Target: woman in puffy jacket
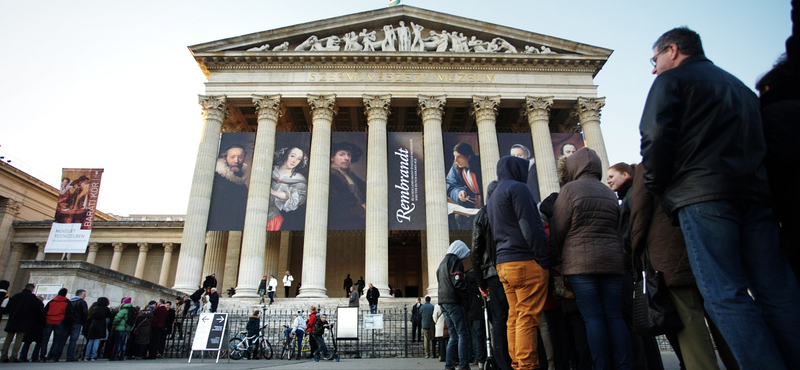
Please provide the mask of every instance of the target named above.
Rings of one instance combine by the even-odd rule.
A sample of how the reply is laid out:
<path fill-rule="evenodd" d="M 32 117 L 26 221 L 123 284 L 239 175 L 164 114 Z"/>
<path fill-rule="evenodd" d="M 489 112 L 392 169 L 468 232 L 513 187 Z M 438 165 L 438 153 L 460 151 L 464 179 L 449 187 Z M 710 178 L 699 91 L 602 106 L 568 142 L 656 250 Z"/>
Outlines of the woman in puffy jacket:
<path fill-rule="evenodd" d="M 628 331 L 622 316 L 622 298 L 623 256 L 617 229 L 619 210 L 617 198 L 612 190 L 601 182 L 605 174 L 600 159 L 594 151 L 583 147 L 565 160 L 566 183 L 562 188 L 554 206 L 551 231 L 556 242 L 562 249 L 562 274 L 567 276 L 571 284 L 582 316 L 584 320 L 595 370 L 612 369 L 632 369 L 631 346 Z M 613 353 L 614 363 L 610 362 Z"/>
<path fill-rule="evenodd" d="M 108 307 L 110 303 L 109 299 L 105 297 L 100 297 L 91 309 L 87 318 L 87 323 L 88 329 L 86 335 L 88 340 L 84 357 L 85 361 L 95 361 L 97 357 L 97 351 L 100 341 L 107 339 L 107 319 L 113 318 L 113 313 Z"/>

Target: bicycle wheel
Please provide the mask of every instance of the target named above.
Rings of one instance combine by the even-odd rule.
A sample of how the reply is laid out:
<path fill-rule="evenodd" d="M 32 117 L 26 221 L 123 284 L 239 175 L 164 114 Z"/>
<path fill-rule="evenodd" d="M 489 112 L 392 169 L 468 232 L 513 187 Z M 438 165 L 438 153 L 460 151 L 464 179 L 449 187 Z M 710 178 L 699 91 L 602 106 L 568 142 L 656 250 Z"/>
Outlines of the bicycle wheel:
<path fill-rule="evenodd" d="M 289 340 L 287 344 L 286 341 L 282 348 L 281 357 L 279 358 L 289 360 L 291 359 L 294 352 L 293 340 Z"/>
<path fill-rule="evenodd" d="M 314 339 L 308 338 L 311 336 L 308 334 L 304 336 L 303 345 L 301 352 L 302 356 L 303 357 L 307 359 L 313 357 L 313 353 L 312 353 L 309 341 Z"/>
<path fill-rule="evenodd" d="M 235 337 L 230 339 L 229 343 L 230 349 L 229 348 L 230 354 L 230 358 L 236 360 L 243 358 L 243 354 L 246 349 L 245 347 L 246 345 L 242 339 L 237 337 Z"/>
<path fill-rule="evenodd" d="M 264 339 L 260 342 L 260 354 L 261 358 L 266 359 L 272 359 L 273 355 L 273 350 L 271 344 L 268 340 Z"/>

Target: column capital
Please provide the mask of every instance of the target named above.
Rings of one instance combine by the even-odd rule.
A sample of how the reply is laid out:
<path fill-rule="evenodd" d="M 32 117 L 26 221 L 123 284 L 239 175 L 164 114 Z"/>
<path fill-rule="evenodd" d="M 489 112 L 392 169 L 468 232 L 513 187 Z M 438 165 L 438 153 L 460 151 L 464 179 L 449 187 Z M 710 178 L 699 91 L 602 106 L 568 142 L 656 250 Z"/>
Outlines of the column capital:
<path fill-rule="evenodd" d="M 88 244 L 88 251 L 91 252 L 98 252 L 100 248 L 100 247 L 99 243 L 95 242 L 91 242 L 89 243 Z"/>
<path fill-rule="evenodd" d="M 579 120 L 582 124 L 588 121 L 600 121 L 601 109 L 605 104 L 605 98 L 590 98 L 578 97 L 572 113 L 573 116 L 577 116 Z"/>
<path fill-rule="evenodd" d="M 5 202 L 0 203 L 0 213 L 7 213 L 15 216 L 19 214 L 22 203 L 21 201 L 17 201 L 12 199 L 6 199 Z"/>
<path fill-rule="evenodd" d="M 334 117 L 338 112 L 338 108 L 335 104 L 336 97 L 335 94 L 325 95 L 316 95 L 308 94 L 307 97 L 310 108 L 313 122 L 319 119 L 324 119 L 332 123 Z"/>
<path fill-rule="evenodd" d="M 212 96 L 198 95 L 199 103 L 203 109 L 203 116 L 207 119 L 215 119 L 222 123 L 226 114 L 227 106 L 227 99 L 225 95 Z"/>
<path fill-rule="evenodd" d="M 112 244 L 114 251 L 115 252 L 121 252 L 124 250 L 125 246 L 123 243 L 119 242 L 116 242 L 112 243 Z"/>
<path fill-rule="evenodd" d="M 252 97 L 253 104 L 255 105 L 258 116 L 257 120 L 260 122 L 264 120 L 268 120 L 277 121 L 285 112 L 285 107 L 281 101 L 281 94 L 271 95 L 259 95 L 253 94 Z"/>
<path fill-rule="evenodd" d="M 24 251 L 25 247 L 25 244 L 23 243 L 17 242 L 13 242 L 12 241 L 11 246 L 12 251 L 19 252 L 20 252 Z"/>
<path fill-rule="evenodd" d="M 544 119 L 549 120 L 549 112 L 551 107 L 553 103 L 553 96 L 545 97 L 538 97 L 526 96 L 525 103 L 523 104 L 522 113 L 527 116 L 531 119 Z"/>
<path fill-rule="evenodd" d="M 44 249 L 46 245 L 46 242 L 36 242 L 35 244 L 39 252 L 44 252 Z"/>
<path fill-rule="evenodd" d="M 386 119 L 391 112 L 390 108 L 391 104 L 391 94 L 383 95 L 373 95 L 363 94 L 363 98 L 365 109 L 365 114 L 368 118 L 368 124 L 376 118 Z"/>
<path fill-rule="evenodd" d="M 174 243 L 170 242 L 164 242 L 162 244 L 164 248 L 165 253 L 172 253 L 174 250 Z"/>
<path fill-rule="evenodd" d="M 440 119 L 444 113 L 444 108 L 446 104 L 446 95 L 428 96 L 430 95 L 418 95 L 418 114 L 423 118 L 423 124 L 430 118 Z"/>
<path fill-rule="evenodd" d="M 500 95 L 492 96 L 483 96 L 473 95 L 473 100 L 469 112 L 476 117 L 476 121 L 482 121 L 488 119 L 495 119 L 497 115 L 497 108 L 500 103 Z"/>
<path fill-rule="evenodd" d="M 138 242 L 137 245 L 139 249 L 140 252 L 148 252 L 150 247 L 149 244 L 150 243 L 142 242 Z"/>

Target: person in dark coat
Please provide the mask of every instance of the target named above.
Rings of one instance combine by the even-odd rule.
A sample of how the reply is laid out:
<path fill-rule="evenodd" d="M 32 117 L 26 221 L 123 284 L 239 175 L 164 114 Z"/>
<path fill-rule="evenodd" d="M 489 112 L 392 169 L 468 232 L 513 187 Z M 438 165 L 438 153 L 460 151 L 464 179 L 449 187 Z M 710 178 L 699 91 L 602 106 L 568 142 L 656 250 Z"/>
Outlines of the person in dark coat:
<path fill-rule="evenodd" d="M 258 335 L 260 330 L 260 310 L 255 310 L 251 316 L 250 316 L 246 325 L 247 336 L 248 338 L 253 337 Z M 259 359 L 259 354 L 257 349 L 255 349 L 247 352 L 247 359 Z M 248 339 L 248 346 L 256 345 L 253 340 Z"/>
<path fill-rule="evenodd" d="M 141 360 L 144 356 L 145 349 L 149 347 L 151 336 L 151 329 L 153 318 L 153 311 L 154 307 L 148 306 L 142 309 L 137 316 L 134 328 L 131 332 L 134 338 L 134 341 L 138 347 L 137 355 L 137 359 Z"/>
<path fill-rule="evenodd" d="M 202 288 L 198 288 L 190 297 L 191 301 L 193 302 L 195 307 L 190 310 L 189 313 L 193 314 L 197 314 L 199 310 L 201 305 L 200 300 L 201 302 L 202 296 L 206 293 L 206 289 Z"/>
<path fill-rule="evenodd" d="M 202 288 L 206 289 L 211 288 L 216 288 L 217 284 L 217 280 L 214 273 L 213 273 L 208 276 L 206 276 L 204 281 L 202 285 Z"/>
<path fill-rule="evenodd" d="M 25 333 L 22 347 L 19 357 L 20 362 L 44 362 L 39 359 L 43 357 L 42 350 L 42 335 L 44 328 L 44 321 L 41 317 L 34 320 L 34 321 L 30 331 Z M 32 343 L 35 345 L 29 361 L 28 356 L 29 350 Z M 38 297 L 36 298 L 40 300 L 42 300 Z"/>
<path fill-rule="evenodd" d="M 210 312 L 213 313 L 217 312 L 217 310 L 219 302 L 219 295 L 216 290 L 216 288 L 212 288 L 210 289 L 209 300 L 211 307 Z"/>
<path fill-rule="evenodd" d="M 101 340 L 105 340 L 108 335 L 107 320 L 113 317 L 113 313 L 108 307 L 110 303 L 109 299 L 105 297 L 100 297 L 89 313 L 86 325 L 88 329 L 85 336 L 88 340 L 84 357 L 85 361 L 95 361 L 97 357 L 97 350 Z"/>
<path fill-rule="evenodd" d="M 345 292 L 346 297 L 350 295 L 350 289 L 353 285 L 353 282 L 350 276 L 350 274 L 347 274 L 347 276 L 343 284 L 343 288 Z"/>
<path fill-rule="evenodd" d="M 167 337 L 172 335 L 175 324 L 176 314 L 176 310 L 172 306 L 172 302 L 168 300 L 165 304 L 167 311 L 166 317 L 164 323 L 164 337 L 163 341 L 167 340 Z M 162 345 L 162 350 L 164 348 Z"/>
<path fill-rule="evenodd" d="M 36 327 L 36 323 L 40 318 L 43 304 L 33 293 L 35 286 L 29 283 L 25 285 L 22 291 L 10 298 L 6 310 L 9 315 L 9 319 L 5 329 L 7 333 L 5 341 L 2 348 L 2 355 L 0 361 L 6 363 L 10 361 L 15 362 L 19 362 L 18 354 L 26 332 L 30 332 Z M 9 347 L 13 341 L 12 355 L 9 357 L 8 353 Z"/>
<path fill-rule="evenodd" d="M 9 290 L 10 282 L 6 280 L 0 280 L 0 323 L 5 314 L 5 310 L 8 302 L 6 301 L 9 297 L 7 290 Z"/>

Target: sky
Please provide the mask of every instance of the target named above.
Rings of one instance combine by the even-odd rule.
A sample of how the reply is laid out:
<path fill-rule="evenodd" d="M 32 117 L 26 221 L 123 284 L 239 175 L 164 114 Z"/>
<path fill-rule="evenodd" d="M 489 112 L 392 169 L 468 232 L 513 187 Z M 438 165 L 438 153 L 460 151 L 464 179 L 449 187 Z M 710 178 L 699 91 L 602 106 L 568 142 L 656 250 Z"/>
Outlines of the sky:
<path fill-rule="evenodd" d="M 186 46 L 344 15 L 383 8 L 389 0 L 305 1 L 242 0 L 140 1 L 18 1 L 0 0 L 0 155 L 16 167 L 53 186 L 58 186 L 62 168 L 105 168 L 97 209 L 118 215 L 141 214 L 185 214 L 202 126 L 197 94 L 203 94 L 205 78 Z M 607 98 L 600 122 L 610 162 L 640 162 L 638 125 L 646 96 L 654 77 L 648 59 L 653 55 L 652 44 L 665 30 L 684 25 L 700 33 L 707 57 L 751 87 L 784 51 L 784 42 L 791 32 L 790 0 L 595 1 L 571 0 L 547 1 L 442 1 L 402 0 L 404 4 L 615 50 L 595 79 L 599 97 Z"/>

